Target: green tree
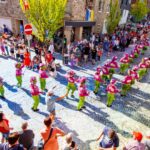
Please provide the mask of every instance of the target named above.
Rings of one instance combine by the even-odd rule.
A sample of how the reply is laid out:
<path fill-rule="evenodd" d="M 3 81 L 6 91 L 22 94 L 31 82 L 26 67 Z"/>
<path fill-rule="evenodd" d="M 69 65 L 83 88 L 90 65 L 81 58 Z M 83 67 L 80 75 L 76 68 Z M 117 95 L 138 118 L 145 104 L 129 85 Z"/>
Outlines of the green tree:
<path fill-rule="evenodd" d="M 119 2 L 119 0 L 111 0 L 110 3 L 110 12 L 107 18 L 107 23 L 106 21 L 107 25 L 107 32 L 111 34 L 112 33 L 113 33 L 115 29 L 118 25 L 121 18 L 121 12 Z"/>
<path fill-rule="evenodd" d="M 20 4 L 22 9 L 25 14 L 26 17 L 31 24 L 36 28 L 36 32 L 34 33 L 33 33 L 40 41 L 44 42 L 46 40 L 46 36 L 48 39 L 52 38 L 52 37 L 57 30 L 64 25 L 64 18 L 66 6 L 67 0 L 20 0 Z M 27 4 L 29 6 L 26 6 Z M 25 4 L 26 2 L 26 5 Z"/>
<path fill-rule="evenodd" d="M 136 3 L 131 5 L 131 16 L 132 14 L 135 19 L 135 21 L 138 21 L 136 22 L 140 21 L 145 17 L 149 10 L 147 4 L 146 0 L 137 0 Z"/>

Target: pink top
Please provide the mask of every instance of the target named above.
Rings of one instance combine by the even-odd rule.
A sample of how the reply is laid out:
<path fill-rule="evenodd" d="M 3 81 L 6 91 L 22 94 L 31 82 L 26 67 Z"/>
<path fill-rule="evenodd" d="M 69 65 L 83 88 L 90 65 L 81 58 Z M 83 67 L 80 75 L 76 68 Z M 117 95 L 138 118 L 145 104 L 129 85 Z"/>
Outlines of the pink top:
<path fill-rule="evenodd" d="M 108 65 L 108 67 L 113 68 L 119 68 L 119 66 L 117 62 L 115 61 L 111 61 Z"/>
<path fill-rule="evenodd" d="M 38 86 L 34 84 L 31 84 L 30 87 L 31 88 L 30 92 L 32 96 L 38 96 L 40 93 Z"/>
<path fill-rule="evenodd" d="M 77 80 L 73 77 L 67 77 L 68 82 L 73 83 L 77 82 L 75 81 Z"/>
<path fill-rule="evenodd" d="M 124 56 L 124 58 L 123 56 L 120 60 L 121 63 L 129 63 L 129 57 Z"/>
<path fill-rule="evenodd" d="M 134 55 L 132 54 L 129 55 L 130 58 L 134 58 Z"/>
<path fill-rule="evenodd" d="M 24 66 L 23 64 L 20 68 L 16 68 L 16 76 L 21 76 L 22 74 L 22 70 Z"/>
<path fill-rule="evenodd" d="M 136 79 L 138 80 L 139 78 L 138 73 L 136 71 L 130 70 L 129 70 L 129 75 L 131 75 L 133 80 Z"/>
<path fill-rule="evenodd" d="M 128 76 L 125 76 L 124 80 L 121 82 L 124 84 L 130 84 L 132 81 L 133 77 L 130 75 L 126 75 Z"/>
<path fill-rule="evenodd" d="M 45 79 L 49 77 L 48 76 L 46 72 L 46 71 L 41 70 L 39 71 L 40 77 L 41 78 Z"/>
<path fill-rule="evenodd" d="M 134 49 L 134 53 L 136 53 L 140 54 L 140 50 L 138 49 Z"/>
<path fill-rule="evenodd" d="M 79 96 L 84 97 L 89 95 L 89 93 L 86 88 L 86 86 L 81 86 L 81 84 L 78 88 Z"/>
<path fill-rule="evenodd" d="M 139 66 L 140 70 L 141 69 L 147 68 L 147 65 L 146 64 L 141 62 L 138 66 Z"/>
<path fill-rule="evenodd" d="M 94 78 L 96 81 L 103 82 L 103 81 L 100 74 L 96 72 L 94 76 Z"/>
<path fill-rule="evenodd" d="M 105 75 L 109 75 L 109 71 L 107 67 L 103 67 L 102 70 L 103 74 Z"/>
<path fill-rule="evenodd" d="M 106 87 L 108 88 L 106 89 L 108 93 L 114 94 L 119 92 L 119 91 L 115 85 L 114 84 L 110 84 Z"/>

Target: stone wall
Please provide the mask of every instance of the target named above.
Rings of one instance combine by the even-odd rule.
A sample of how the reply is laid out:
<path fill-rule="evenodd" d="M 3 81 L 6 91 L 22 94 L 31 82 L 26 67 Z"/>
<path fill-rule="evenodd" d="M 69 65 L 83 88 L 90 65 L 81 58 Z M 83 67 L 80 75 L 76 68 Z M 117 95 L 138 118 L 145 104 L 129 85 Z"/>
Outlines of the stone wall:
<path fill-rule="evenodd" d="M 0 17 L 3 18 L 11 18 L 12 25 L 13 31 L 17 33 L 16 29 L 17 27 L 17 20 L 23 20 L 25 24 L 26 20 L 25 17 L 20 7 L 19 0 L 6 0 L 6 2 L 4 3 L 0 3 Z"/>

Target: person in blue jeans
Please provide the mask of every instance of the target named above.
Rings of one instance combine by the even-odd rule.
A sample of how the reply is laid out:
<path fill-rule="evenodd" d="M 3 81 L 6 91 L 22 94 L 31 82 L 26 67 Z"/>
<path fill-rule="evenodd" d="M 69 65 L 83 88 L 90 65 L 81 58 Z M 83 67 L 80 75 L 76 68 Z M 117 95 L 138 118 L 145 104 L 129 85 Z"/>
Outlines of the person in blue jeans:
<path fill-rule="evenodd" d="M 114 150 L 118 149 L 116 148 L 119 147 L 119 139 L 116 133 L 113 129 L 107 127 L 106 126 L 100 135 L 97 139 L 97 141 L 101 139 L 102 137 L 102 139 L 99 144 L 99 150 L 103 149 L 104 150 L 110 148 L 113 150 Z"/>

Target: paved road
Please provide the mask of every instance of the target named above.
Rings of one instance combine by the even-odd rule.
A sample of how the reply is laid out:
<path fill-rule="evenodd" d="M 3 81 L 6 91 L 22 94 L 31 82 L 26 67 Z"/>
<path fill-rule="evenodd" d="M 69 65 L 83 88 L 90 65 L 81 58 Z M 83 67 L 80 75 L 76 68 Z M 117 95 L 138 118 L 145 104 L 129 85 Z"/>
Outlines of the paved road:
<path fill-rule="evenodd" d="M 118 95 L 112 108 L 108 108 L 105 106 L 106 100 L 105 96 L 96 96 L 91 92 L 91 93 L 86 102 L 86 110 L 79 112 L 76 109 L 77 104 L 78 100 L 78 95 L 75 91 L 75 99 L 69 98 L 56 103 L 56 108 L 57 118 L 54 124 L 67 132 L 72 132 L 75 136 L 74 138 L 80 146 L 81 150 L 96 150 L 99 143 L 94 141 L 99 135 L 105 125 L 107 125 L 115 129 L 118 133 L 121 140 L 121 145 L 129 139 L 133 130 L 139 130 L 145 133 L 150 127 L 150 81 L 150 71 L 141 82 L 133 86 L 131 90 L 125 98 L 122 98 Z M 37 142 L 40 138 L 39 132 L 43 127 L 43 119 L 47 114 L 45 104 L 44 95 L 41 95 L 41 102 L 39 106 L 40 112 L 32 112 L 31 107 L 33 102 L 31 97 L 29 93 L 29 82 L 30 76 L 34 75 L 38 77 L 38 73 L 28 70 L 24 70 L 23 82 L 23 86 L 20 90 L 16 86 L 15 71 L 14 67 L 15 61 L 9 58 L 4 58 L 0 55 L 0 74 L 4 79 L 5 82 L 6 100 L 0 100 L 0 110 L 3 110 L 4 112 L 10 120 L 11 124 L 14 128 L 14 130 L 20 130 L 20 126 L 23 121 L 29 121 L 29 127 L 33 129 L 36 135 L 35 144 L 37 144 Z M 50 78 L 47 81 L 47 87 L 50 88 L 57 84 L 57 95 L 61 96 L 65 93 L 66 87 L 67 82 L 63 76 L 65 75 L 66 71 L 71 68 L 68 66 L 63 66 L 60 71 L 56 79 Z M 88 87 L 90 91 L 94 90 L 93 89 L 93 75 L 96 67 L 89 64 L 85 69 L 81 68 L 74 68 L 76 72 L 79 76 L 86 76 L 88 79 Z M 140 61 L 143 56 L 141 56 L 133 63 L 136 64 Z M 107 62 L 105 55 L 102 59 L 101 63 Z M 117 52 L 118 57 L 122 56 L 124 52 Z M 114 77 L 118 78 L 122 78 L 122 76 L 116 74 Z M 150 49 L 145 55 L 150 55 Z M 130 51 L 133 47 L 132 46 L 126 51 Z M 58 62 L 62 61 L 59 58 L 57 61 Z"/>

